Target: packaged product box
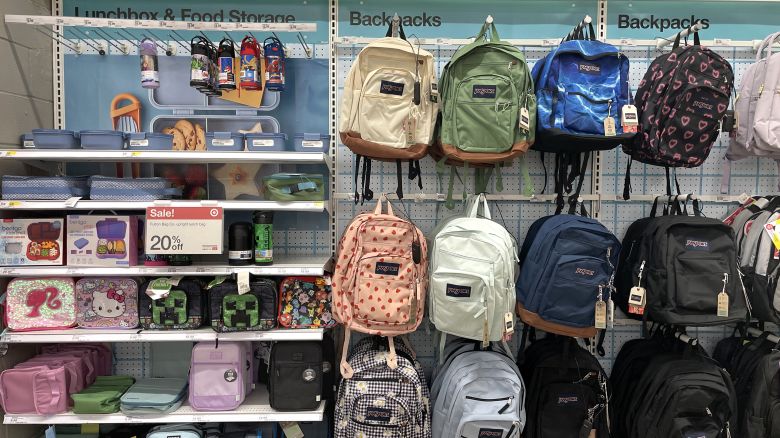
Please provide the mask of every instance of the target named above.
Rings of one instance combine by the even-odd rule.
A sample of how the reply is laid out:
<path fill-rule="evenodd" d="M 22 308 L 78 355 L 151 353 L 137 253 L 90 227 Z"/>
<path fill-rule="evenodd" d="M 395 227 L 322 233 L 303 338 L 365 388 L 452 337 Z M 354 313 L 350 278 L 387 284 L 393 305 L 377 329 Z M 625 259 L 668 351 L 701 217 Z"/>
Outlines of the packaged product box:
<path fill-rule="evenodd" d="M 64 237 L 64 219 L 1 219 L 0 224 L 0 266 L 58 265 L 63 265 Z"/>
<path fill-rule="evenodd" d="M 138 225 L 136 216 L 116 216 L 68 215 L 67 220 L 67 258 L 69 266 L 97 266 L 112 267 L 133 266 L 137 264 L 138 251 L 137 246 Z"/>

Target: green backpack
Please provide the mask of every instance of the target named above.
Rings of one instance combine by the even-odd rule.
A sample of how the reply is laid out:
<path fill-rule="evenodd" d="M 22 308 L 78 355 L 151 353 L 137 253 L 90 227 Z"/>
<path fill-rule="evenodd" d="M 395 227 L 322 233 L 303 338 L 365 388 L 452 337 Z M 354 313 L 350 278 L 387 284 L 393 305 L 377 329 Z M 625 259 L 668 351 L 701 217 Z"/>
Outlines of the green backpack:
<path fill-rule="evenodd" d="M 474 42 L 459 48 L 444 68 L 440 81 L 441 111 L 435 144 L 431 149 L 431 155 L 438 161 L 437 172 L 443 173 L 445 163 L 455 166 L 486 168 L 495 167 L 497 174 L 496 189 L 501 191 L 500 165 L 524 154 L 534 142 L 536 123 L 536 101 L 532 76 L 522 52 L 508 42 L 500 41 L 495 25 L 485 23 Z M 534 191 L 525 166 L 522 162 L 525 189 L 529 196 Z M 487 180 L 484 173 L 477 172 L 477 192 L 484 191 Z M 451 199 L 452 183 L 455 171 L 452 167 L 448 199 Z"/>

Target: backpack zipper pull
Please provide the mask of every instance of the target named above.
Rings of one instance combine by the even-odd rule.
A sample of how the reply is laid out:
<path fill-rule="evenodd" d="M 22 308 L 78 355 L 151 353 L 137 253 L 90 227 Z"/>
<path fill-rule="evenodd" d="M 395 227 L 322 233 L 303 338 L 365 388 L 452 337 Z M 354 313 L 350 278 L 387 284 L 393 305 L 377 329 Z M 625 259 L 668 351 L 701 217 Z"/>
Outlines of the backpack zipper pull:
<path fill-rule="evenodd" d="M 498 414 L 503 414 L 506 410 L 510 408 L 512 404 L 512 400 L 514 399 L 514 396 L 510 396 L 512 397 L 509 397 L 506 403 L 498 412 Z"/>

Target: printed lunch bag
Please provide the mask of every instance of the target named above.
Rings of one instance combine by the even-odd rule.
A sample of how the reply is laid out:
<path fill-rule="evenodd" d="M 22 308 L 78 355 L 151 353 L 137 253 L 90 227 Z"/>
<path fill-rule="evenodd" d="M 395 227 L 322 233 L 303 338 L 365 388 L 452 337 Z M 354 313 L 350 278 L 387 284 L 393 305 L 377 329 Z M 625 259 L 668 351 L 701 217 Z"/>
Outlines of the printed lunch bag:
<path fill-rule="evenodd" d="M 214 330 L 220 332 L 229 332 L 253 330 L 268 330 L 276 327 L 276 313 L 277 309 L 276 298 L 276 282 L 272 280 L 259 278 L 252 280 L 249 284 L 249 291 L 243 294 L 239 293 L 237 282 L 230 280 L 225 282 L 225 277 L 219 277 L 207 286 L 210 305 L 211 319 L 211 325 Z"/>
<path fill-rule="evenodd" d="M 88 277 L 76 281 L 76 297 L 78 309 L 77 322 L 79 327 L 86 328 L 134 328 L 139 324 L 138 309 L 138 284 L 134 279 L 118 277 L 114 278 Z"/>
<path fill-rule="evenodd" d="M 290 328 L 329 328 L 336 325 L 331 312 L 331 306 L 332 290 L 330 277 L 294 276 L 283 279 L 280 285 L 279 308 L 278 322 L 281 327 Z"/>
<path fill-rule="evenodd" d="M 48 278 L 18 278 L 11 280 L 7 287 L 5 311 L 8 328 L 13 331 L 24 331 L 58 329 L 68 328 L 76 325 L 76 310 L 75 287 L 73 278 L 64 278 L 50 277 Z"/>
<path fill-rule="evenodd" d="M 147 282 L 142 288 L 139 300 L 139 314 L 141 325 L 144 329 L 193 329 L 201 327 L 207 319 L 207 298 L 200 283 L 196 280 L 190 279 L 183 279 L 174 284 L 167 280 L 167 285 L 157 284 L 162 288 L 152 287 L 155 283 L 165 279 L 156 279 Z"/>

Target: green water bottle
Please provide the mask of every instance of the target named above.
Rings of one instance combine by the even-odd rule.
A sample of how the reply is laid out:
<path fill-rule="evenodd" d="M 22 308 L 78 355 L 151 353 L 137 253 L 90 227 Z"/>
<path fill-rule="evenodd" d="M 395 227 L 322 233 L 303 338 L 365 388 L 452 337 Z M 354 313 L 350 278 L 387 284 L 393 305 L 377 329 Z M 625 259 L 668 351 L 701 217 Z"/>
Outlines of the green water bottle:
<path fill-rule="evenodd" d="M 256 265 L 273 265 L 273 211 L 256 211 L 253 215 L 253 220 L 255 241 L 254 260 Z"/>

